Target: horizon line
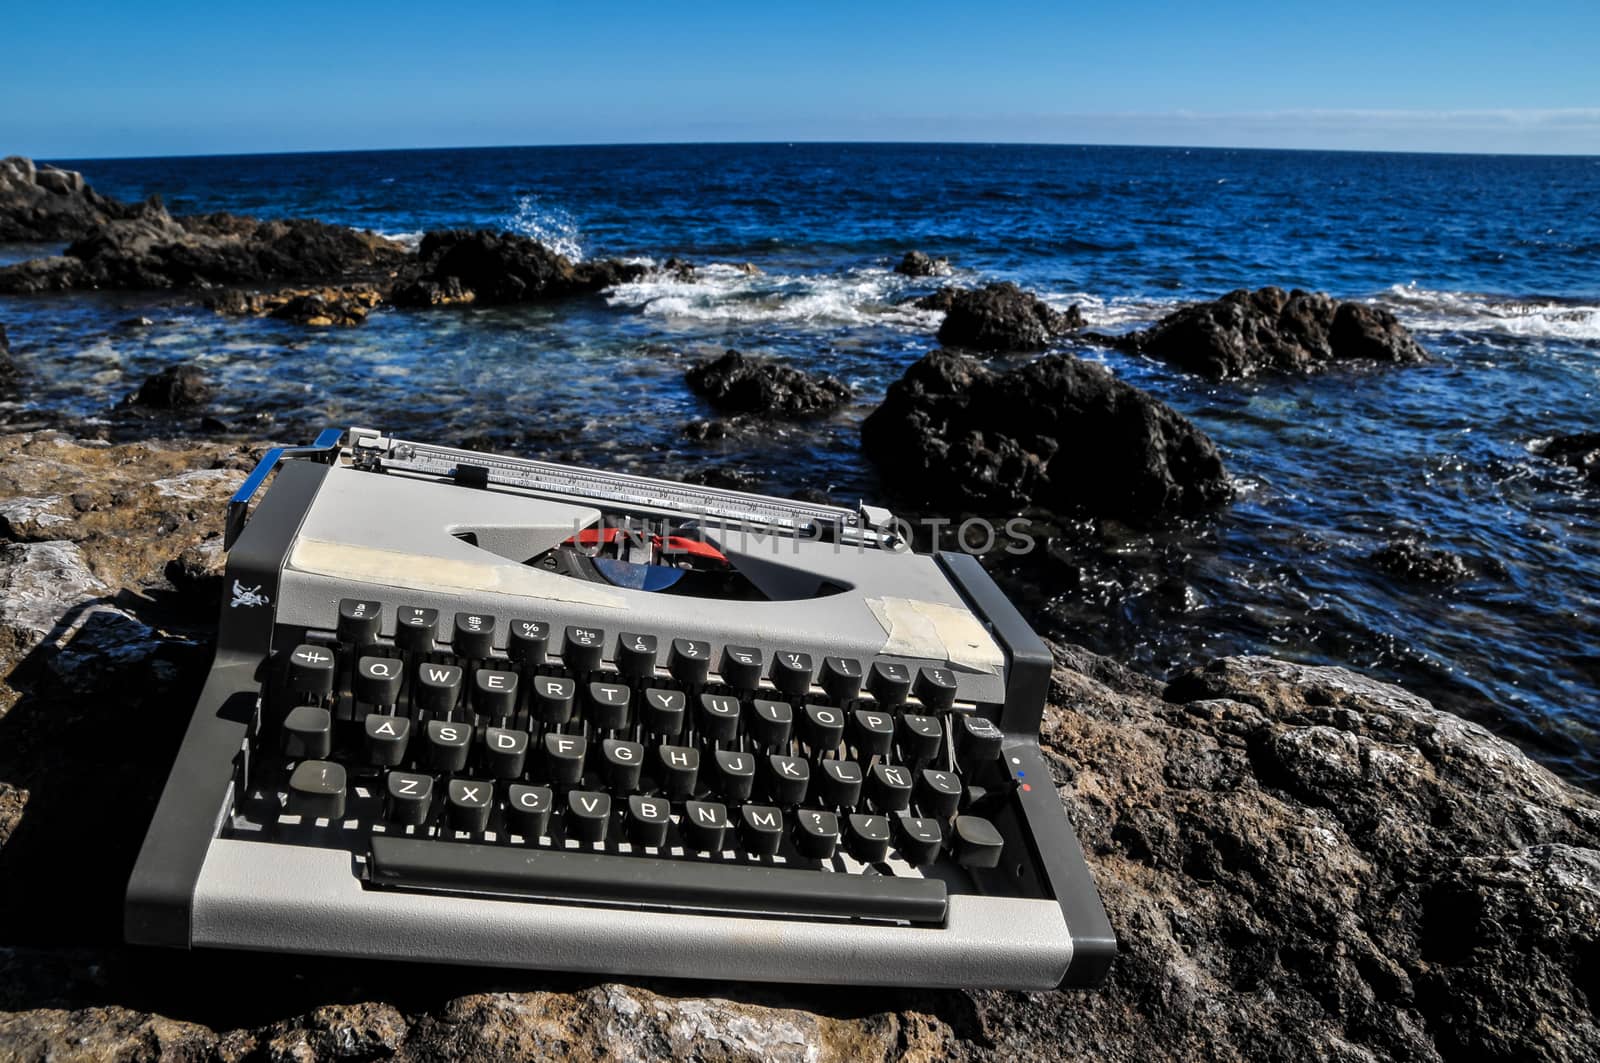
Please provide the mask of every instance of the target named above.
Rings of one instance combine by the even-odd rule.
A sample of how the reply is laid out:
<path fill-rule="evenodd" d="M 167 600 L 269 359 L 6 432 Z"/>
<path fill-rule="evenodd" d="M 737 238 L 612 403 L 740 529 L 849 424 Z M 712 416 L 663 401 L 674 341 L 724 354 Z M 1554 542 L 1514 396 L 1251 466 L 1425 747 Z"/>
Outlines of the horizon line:
<path fill-rule="evenodd" d="M 1600 159 L 1600 153 L 1574 152 L 1454 151 L 1434 149 L 1401 149 L 1329 147 L 1268 147 L 1256 145 L 1224 145 L 967 139 L 945 140 L 899 140 L 816 138 L 784 138 L 770 140 L 760 139 L 605 141 L 559 141 L 510 144 L 465 144 L 345 148 L 286 149 L 259 151 L 187 152 L 154 155 L 132 154 L 54 157 L 55 161 L 74 163 L 147 160 L 339 155 L 380 153 L 518 150 L 532 149 L 747 146 L 751 147 L 812 146 L 986 147 L 1074 148 L 1237 152 L 1460 157 Z"/>

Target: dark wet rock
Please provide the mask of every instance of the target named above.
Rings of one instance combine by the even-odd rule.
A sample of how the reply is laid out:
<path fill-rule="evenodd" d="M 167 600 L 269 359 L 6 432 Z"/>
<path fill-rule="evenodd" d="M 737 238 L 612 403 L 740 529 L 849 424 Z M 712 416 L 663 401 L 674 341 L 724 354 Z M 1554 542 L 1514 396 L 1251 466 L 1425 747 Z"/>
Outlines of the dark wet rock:
<path fill-rule="evenodd" d="M 348 327 L 362 324 L 383 299 L 381 289 L 369 284 L 314 288 L 288 288 L 272 292 L 255 293 L 232 288 L 206 302 L 210 308 L 220 313 L 238 316 L 265 316 L 315 327 L 340 326 Z"/>
<path fill-rule="evenodd" d="M 1027 505 L 1141 523 L 1202 512 L 1227 501 L 1232 493 L 1217 449 L 1199 429 L 1161 401 L 1120 380 L 1100 366 L 1066 355 L 1052 355 L 1001 373 L 968 356 L 938 350 L 912 365 L 862 427 L 862 447 L 882 471 L 887 487 L 911 501 L 946 511 L 961 509 L 1010 514 Z"/>
<path fill-rule="evenodd" d="M 1474 568 L 1461 556 L 1446 550 L 1426 546 L 1413 540 L 1397 540 L 1385 544 L 1368 556 L 1368 560 L 1381 569 L 1395 576 L 1416 582 L 1447 584 L 1471 577 L 1475 574 Z"/>
<path fill-rule="evenodd" d="M 16 395 L 20 372 L 11 355 L 9 337 L 3 323 L 0 323 L 0 401 Z"/>
<path fill-rule="evenodd" d="M 1568 434 L 1557 434 L 1534 445 L 1534 451 L 1544 458 L 1575 469 L 1584 475 L 1591 484 L 1600 486 L 1600 431 Z"/>
<path fill-rule="evenodd" d="M 1121 947 L 1106 986 L 1092 991 L 1021 993 L 743 986 L 707 981 L 641 985 L 541 974 L 287 957 L 130 950 L 120 945 L 120 896 L 161 784 L 183 728 L 208 656 L 199 640 L 215 615 L 207 596 L 173 595 L 162 572 L 217 539 L 226 502 L 256 456 L 243 448 L 201 443 L 106 446 L 44 433 L 0 438 L 0 709 L 0 1059 L 641 1058 L 847 1060 L 1255 1060 L 1586 1061 L 1600 1056 L 1600 1028 L 1591 1002 L 1600 932 L 1600 800 L 1561 781 L 1504 741 L 1404 691 L 1345 670 L 1227 657 L 1163 682 L 1072 646 L 1059 646 L 1041 736 L 1056 787 L 1086 851 Z M 95 846 L 59 844 L 92 821 Z M 117 815 L 105 816 L 105 793 L 117 794 Z"/>
<path fill-rule="evenodd" d="M 669 257 L 660 268 L 661 272 L 679 281 L 691 282 L 696 279 L 697 267 L 692 261 L 676 257 Z"/>
<path fill-rule="evenodd" d="M 1388 310 L 1359 303 L 1337 300 L 1326 294 L 1267 287 L 1253 291 L 1239 289 L 1213 302 L 1188 305 L 1168 315 L 1150 329 L 1110 339 L 1113 345 L 1162 359 L 1188 371 L 1216 379 L 1248 377 L 1260 373 L 1302 373 L 1324 369 L 1336 363 L 1378 363 L 1415 364 L 1429 361 L 1428 354 Z"/>
<path fill-rule="evenodd" d="M 104 223 L 70 245 L 63 255 L 31 260 L 0 269 L 0 292 L 17 293 L 79 289 L 180 289 L 280 281 L 314 281 L 387 276 L 407 258 L 403 246 L 374 234 L 308 219 L 260 220 L 223 213 L 174 218 L 156 201 L 141 205 L 133 216 Z"/>
<path fill-rule="evenodd" d="M 0 242 L 45 242 L 73 240 L 87 235 L 108 221 L 129 216 L 138 208 L 101 195 L 88 186 L 80 173 L 37 164 L 25 157 L 13 156 L 0 160 Z"/>
<path fill-rule="evenodd" d="M 831 375 L 808 373 L 771 360 L 748 357 L 736 350 L 729 350 L 718 358 L 697 363 L 686 372 L 685 378 L 690 388 L 723 411 L 779 417 L 797 417 L 824 413 L 835 409 L 851 396 L 849 387 Z"/>
<path fill-rule="evenodd" d="M 1083 327 L 1084 320 L 1076 305 L 1065 312 L 1057 311 L 1034 295 L 1008 281 L 970 290 L 958 290 L 950 297 L 945 318 L 938 332 L 938 340 L 945 345 L 979 351 L 1015 351 L 1044 350 L 1061 334 Z"/>
<path fill-rule="evenodd" d="M 153 326 L 156 323 L 149 317 L 140 315 L 122 320 L 119 324 L 120 327 L 128 329 L 141 329 Z"/>
<path fill-rule="evenodd" d="M 698 441 L 713 441 L 725 439 L 733 434 L 733 426 L 728 419 L 715 418 L 717 419 L 696 419 L 685 424 L 683 431 L 684 437 Z"/>
<path fill-rule="evenodd" d="M 944 258 L 935 258 L 919 250 L 908 250 L 894 268 L 894 273 L 917 278 L 947 275 L 951 272 L 949 260 Z"/>
<path fill-rule="evenodd" d="M 920 309 L 942 312 L 948 312 L 954 303 L 957 296 L 961 293 L 962 289 L 946 286 L 935 292 L 912 300 L 912 305 Z"/>
<path fill-rule="evenodd" d="M 427 233 L 419 246 L 417 259 L 400 273 L 390 298 L 398 306 L 425 307 L 464 304 L 504 304 L 595 292 L 642 277 L 647 271 L 646 266 L 607 260 L 576 263 L 537 241 L 524 236 L 481 230 L 453 230 Z"/>
<path fill-rule="evenodd" d="M 203 371 L 199 367 L 191 365 L 169 366 L 146 378 L 137 391 L 125 400 L 126 404 L 157 410 L 186 410 L 204 406 L 211 398 L 213 390 Z"/>

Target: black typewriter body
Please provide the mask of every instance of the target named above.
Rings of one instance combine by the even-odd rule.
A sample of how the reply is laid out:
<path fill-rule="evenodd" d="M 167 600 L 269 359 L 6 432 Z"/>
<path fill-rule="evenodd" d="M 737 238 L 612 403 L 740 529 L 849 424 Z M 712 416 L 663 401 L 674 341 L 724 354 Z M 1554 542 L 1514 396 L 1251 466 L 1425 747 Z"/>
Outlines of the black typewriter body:
<path fill-rule="evenodd" d="M 1046 988 L 1101 980 L 1116 944 L 1037 742 L 1052 660 L 1047 650 L 971 556 L 915 554 L 895 539 L 881 510 L 852 510 L 430 446 L 358 428 L 265 457 L 229 510 L 227 578 L 215 659 L 127 890 L 126 934 L 133 943 L 254 949 L 636 975 L 872 984 Z"/>

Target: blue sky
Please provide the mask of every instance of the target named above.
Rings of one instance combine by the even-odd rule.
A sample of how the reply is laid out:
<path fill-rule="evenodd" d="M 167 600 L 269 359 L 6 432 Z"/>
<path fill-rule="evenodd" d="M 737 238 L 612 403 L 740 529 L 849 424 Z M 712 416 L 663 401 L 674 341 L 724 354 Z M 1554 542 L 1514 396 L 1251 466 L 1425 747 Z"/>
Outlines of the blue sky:
<path fill-rule="evenodd" d="M 1015 5 L 929 2 L 916 4 L 530 3 L 114 4 L 5 1 L 0 21 L 7 62 L 0 102 L 0 151 L 49 158 L 466 145 L 727 140 L 969 140 L 1584 153 L 1600 152 L 1600 1 L 1322 5 L 1310 12 L 1280 1 Z"/>

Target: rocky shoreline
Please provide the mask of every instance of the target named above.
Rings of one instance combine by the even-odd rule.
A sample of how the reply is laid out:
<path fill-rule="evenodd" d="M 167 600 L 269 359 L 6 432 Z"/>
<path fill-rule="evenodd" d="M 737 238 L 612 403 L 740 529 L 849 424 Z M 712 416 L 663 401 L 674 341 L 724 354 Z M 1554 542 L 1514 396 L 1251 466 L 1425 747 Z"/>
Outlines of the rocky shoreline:
<path fill-rule="evenodd" d="M 0 437 L 0 941 L 0 1058 L 501 1058 L 512 1053 L 616 1060 L 667 1053 L 713 1059 L 1275 1059 L 1580 1060 L 1600 1052 L 1600 1030 L 1587 995 L 1600 918 L 1600 800 L 1562 781 L 1508 744 L 1404 691 L 1346 671 L 1258 658 L 1225 658 L 1163 681 L 1061 644 L 1042 736 L 1060 795 L 1086 849 L 1122 948 L 1107 986 L 1090 992 L 1039 993 L 882 991 L 676 982 L 632 985 L 541 974 L 136 951 L 117 944 L 120 891 L 206 663 L 206 633 L 217 606 L 220 514 L 256 452 L 240 444 L 153 441 L 119 446 L 39 432 Z M 89 821 L 97 824 L 95 847 L 61 847 Z"/>
<path fill-rule="evenodd" d="M 884 991 L 658 982 L 633 986 L 565 976 L 131 950 L 119 945 L 120 893 L 204 671 L 219 591 L 221 513 L 262 444 L 163 439 L 110 443 L 67 431 L 0 434 L 0 1058 L 631 1058 L 667 1054 L 709 1059 L 1256 1059 L 1582 1060 L 1600 1055 L 1592 982 L 1600 941 L 1600 799 L 1561 780 L 1503 741 L 1405 691 L 1350 672 L 1256 657 L 1218 659 L 1166 679 L 1146 676 L 1076 646 L 1060 644 L 1043 737 L 1059 793 L 1086 849 L 1122 948 L 1108 984 L 1098 991 L 1044 994 Z M 1106 337 L 1012 284 L 936 291 L 922 305 L 944 311 L 937 350 L 911 366 L 861 428 L 863 455 L 894 472 L 903 503 L 935 513 L 1042 511 L 1140 525 L 1187 518 L 1226 504 L 1233 490 L 1217 448 L 1187 417 L 1062 346 L 1110 343 L 1219 381 L 1356 364 L 1422 364 L 1429 356 L 1388 314 L 1321 294 L 1266 288 L 1180 309 L 1142 332 Z M 312 327 L 358 326 L 380 305 L 418 311 L 587 296 L 643 276 L 648 266 L 612 261 L 574 262 L 525 237 L 477 230 L 430 232 L 413 251 L 380 237 L 318 222 L 170 215 L 160 203 L 120 204 L 94 193 L 80 176 L 11 158 L 0 164 L 0 240 L 70 240 L 66 254 L 0 268 L 0 293 L 116 287 L 183 292 L 227 315 L 268 315 Z M 727 419 L 692 422 L 695 439 L 758 431 L 774 421 L 830 417 L 852 397 L 846 383 L 732 350 L 687 370 L 686 383 Z M 150 376 L 114 411 L 139 436 L 167 435 L 205 414 L 212 389 L 199 367 L 176 365 Z M 1440 585 L 1468 574 L 1460 558 L 1400 539 L 1371 554 L 1372 565 L 1401 578 Z M 1533 445 L 1591 485 L 1600 471 L 1600 442 L 1583 432 Z M 28 388 L 0 325 L 0 401 Z M 896 270 L 916 279 L 950 274 L 948 261 L 911 251 Z M 695 266 L 673 260 L 661 272 L 692 281 Z M 62 847 L 94 823 L 95 846 Z"/>

